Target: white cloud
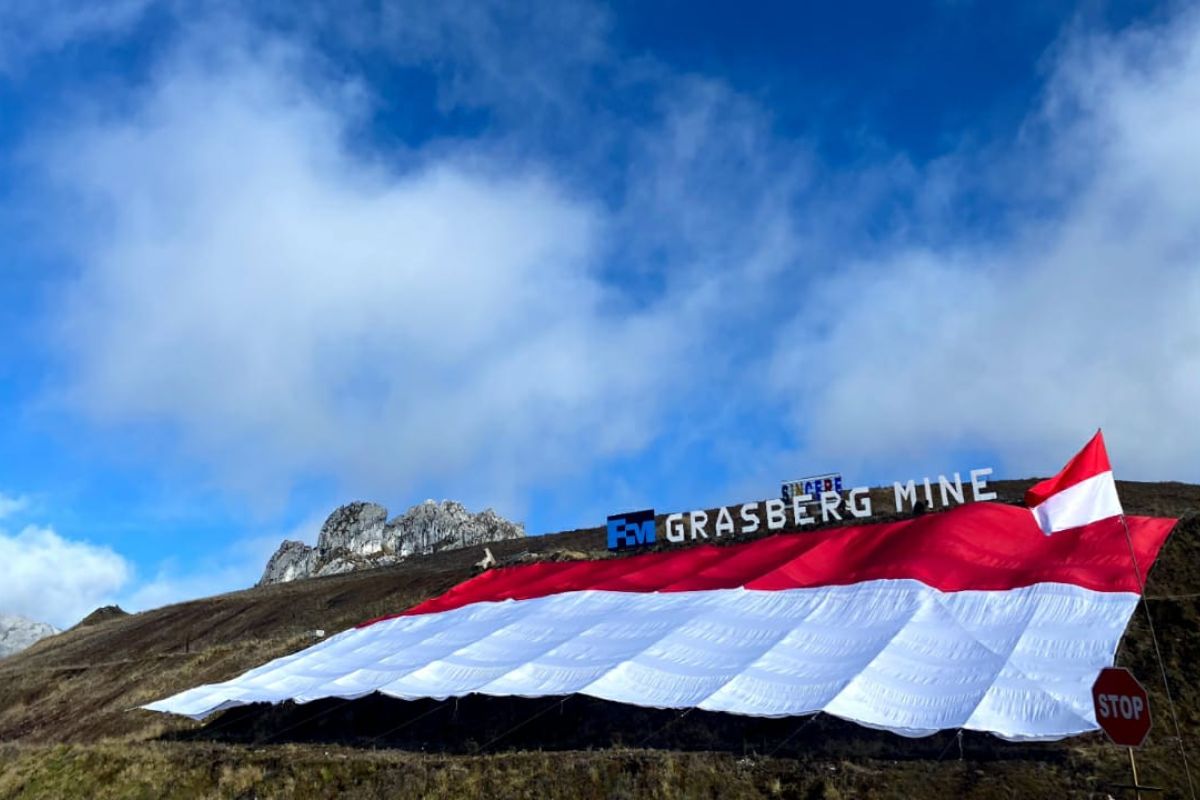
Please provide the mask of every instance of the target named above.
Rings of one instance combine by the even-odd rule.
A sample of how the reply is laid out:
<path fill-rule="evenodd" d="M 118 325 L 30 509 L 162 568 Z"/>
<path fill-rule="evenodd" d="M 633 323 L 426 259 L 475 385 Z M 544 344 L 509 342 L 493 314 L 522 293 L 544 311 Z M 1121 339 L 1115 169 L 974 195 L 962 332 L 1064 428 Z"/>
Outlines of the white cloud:
<path fill-rule="evenodd" d="M 18 70 L 27 59 L 48 52 L 55 52 L 77 41 L 123 33 L 139 21 L 154 0 L 106 0 L 102 2 L 79 2 L 75 0 L 6 0 L 0 7 L 0 76 Z"/>
<path fill-rule="evenodd" d="M 439 92 L 443 106 L 461 105 L 489 107 L 505 115 L 519 114 L 536 117 L 541 124 L 578 118 L 579 89 L 588 87 L 591 71 L 611 63 L 609 13 L 602 5 L 589 2 L 540 3 L 533 0 L 451 0 L 434 4 L 387 1 L 359 6 L 353 18 L 359 25 L 353 34 L 360 40 L 375 41 L 401 62 L 423 64 L 437 71 Z"/>
<path fill-rule="evenodd" d="M 23 496 L 13 496 L 0 492 L 0 520 L 25 510 L 29 504 L 28 498 Z"/>
<path fill-rule="evenodd" d="M 1028 204 L 1015 213 L 1011 232 L 984 242 L 960 236 L 946 245 L 893 242 L 886 255 L 854 264 L 825 285 L 818 301 L 782 331 L 775 363 L 775 387 L 789 399 L 795 427 L 807 441 L 797 459 L 852 468 L 885 464 L 945 464 L 952 453 L 989 448 L 1000 454 L 1009 474 L 1047 474 L 1055 469 L 1100 426 L 1104 427 L 1119 475 L 1132 478 L 1200 480 L 1195 454 L 1200 448 L 1200 428 L 1193 420 L 1200 403 L 1200 21 L 1194 14 L 1176 19 L 1170 28 L 1141 30 L 1121 36 L 1071 40 L 1062 50 L 1043 111 L 1030 119 L 1025 135 L 1034 143 L 1002 160 L 1004 175 L 982 156 L 959 166 L 980 171 L 1019 205 L 1034 185 L 1053 203 Z"/>
<path fill-rule="evenodd" d="M 267 44 L 255 56 L 189 52 L 170 65 L 134 113 L 82 122 L 43 151 L 63 189 L 99 222 L 77 232 L 83 273 L 62 306 L 60 333 L 72 374 L 71 398 L 78 408 L 103 422 L 158 422 L 178 433 L 186 450 L 213 465 L 232 485 L 258 487 L 313 471 L 347 476 L 366 488 L 407 486 L 419 477 L 489 484 L 498 493 L 570 468 L 584 456 L 628 451 L 650 437 L 655 383 L 684 335 L 650 313 L 625 311 L 622 297 L 595 277 L 595 259 L 606 218 L 595 206 L 567 192 L 543 171 L 468 153 L 442 155 L 399 174 L 348 151 L 343 135 L 357 111 L 354 86 L 300 81 L 306 64 Z"/>
<path fill-rule="evenodd" d="M 12 613 L 34 620 L 48 622 L 60 628 L 69 627 L 98 607 L 114 603 L 134 613 L 176 603 L 249 588 L 257 583 L 269 559 L 284 539 L 297 539 L 313 544 L 325 517 L 313 515 L 288 528 L 266 531 L 217 546 L 202 556 L 185 562 L 171 556 L 149 570 L 138 569 L 124 556 L 105 546 L 63 536 L 48 526 L 30 525 L 15 533 L 0 529 L 0 613 Z"/>
<path fill-rule="evenodd" d="M 38 621 L 48 622 L 60 628 L 68 627 L 99 606 L 111 603 L 133 574 L 125 559 L 110 549 L 83 541 L 66 539 L 47 527 L 28 526 L 13 535 L 0 529 L 0 610 Z"/>
<path fill-rule="evenodd" d="M 257 584 L 270 558 L 285 539 L 299 540 L 311 545 L 315 544 L 326 515 L 313 515 L 282 531 L 272 531 L 244 537 L 208 554 L 197 562 L 182 564 L 176 559 L 170 558 L 157 565 L 153 577 L 138 582 L 122 595 L 122 607 L 132 612 L 144 611 L 176 603 L 249 588 Z"/>
<path fill-rule="evenodd" d="M 116 603 L 129 612 L 140 612 L 175 603 L 249 588 L 257 583 L 268 560 L 285 538 L 314 543 L 324 517 L 312 516 L 287 529 L 240 538 L 186 563 L 172 557 L 157 564 L 150 575 L 136 568 L 129 560 L 108 547 L 62 536 L 50 527 L 30 525 L 15 533 L 0 530 L 0 613 L 11 613 L 66 629 L 98 607 Z"/>
<path fill-rule="evenodd" d="M 1188 414 L 1199 399 L 1196 288 L 1197 28 L 1195 16 L 1112 39 L 1068 38 L 1044 100 L 1017 144 L 956 152 L 922 167 L 893 152 L 847 170 L 820 164 L 805 145 L 773 134 L 769 112 L 718 81 L 676 74 L 649 58 L 615 60 L 605 14 L 587 3 L 556 8 L 530 29 L 581 32 L 581 47 L 514 48 L 491 6 L 460 13 L 407 12 L 385 3 L 370 32 L 341 33 L 393 44 L 395 59 L 434 66 L 445 103 L 483 106 L 503 123 L 475 141 L 437 141 L 381 159 L 350 146 L 373 102 L 367 90 L 266 31 L 194 30 L 120 111 L 73 118 L 38 151 L 70 203 L 58 212 L 74 221 L 81 275 L 58 310 L 70 397 L 76 408 L 100 423 L 160 424 L 169 442 L 239 488 L 255 490 L 328 474 L 361 492 L 404 496 L 418 480 L 469 500 L 482 494 L 497 504 L 618 455 L 637 452 L 670 428 L 666 451 L 691 436 L 745 471 L 746 446 L 757 448 L 756 465 L 790 474 L 806 465 L 876 472 L 945 467 L 957 453 L 992 450 L 1007 473 L 1050 472 L 1101 424 L 1124 477 L 1199 477 L 1189 457 L 1200 441 Z M 596 87 L 613 83 L 646 101 L 632 120 L 606 108 Z M 533 159 L 547 133 L 593 140 L 559 161 Z M 960 212 L 975 193 L 1006 213 L 983 233 Z M 899 196 L 894 235 L 864 233 L 871 215 Z M 776 441 L 771 411 L 785 408 Z"/>

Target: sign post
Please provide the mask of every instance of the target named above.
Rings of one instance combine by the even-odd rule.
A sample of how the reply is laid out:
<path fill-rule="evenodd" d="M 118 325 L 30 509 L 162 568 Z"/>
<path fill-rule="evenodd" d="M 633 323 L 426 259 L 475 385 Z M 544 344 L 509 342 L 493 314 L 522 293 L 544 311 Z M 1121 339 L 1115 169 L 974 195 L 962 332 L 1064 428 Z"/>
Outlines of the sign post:
<path fill-rule="evenodd" d="M 1134 790 L 1138 799 L 1142 797 L 1141 790 L 1154 788 L 1141 786 L 1138 779 L 1134 748 L 1141 746 L 1152 727 L 1148 695 L 1136 678 L 1126 669 L 1113 667 L 1102 669 L 1092 687 L 1096 721 L 1114 744 L 1128 748 Z"/>

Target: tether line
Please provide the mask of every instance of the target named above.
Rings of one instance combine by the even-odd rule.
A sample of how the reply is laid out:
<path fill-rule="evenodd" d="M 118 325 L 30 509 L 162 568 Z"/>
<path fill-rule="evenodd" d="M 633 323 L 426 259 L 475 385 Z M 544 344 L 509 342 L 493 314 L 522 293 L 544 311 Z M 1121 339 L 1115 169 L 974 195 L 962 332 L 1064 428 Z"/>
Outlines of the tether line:
<path fill-rule="evenodd" d="M 239 722 L 246 722 L 247 718 L 246 710 L 246 706 L 228 708 L 227 713 L 234 711 L 244 712 L 240 714 L 229 713 L 229 718 L 219 724 L 211 725 L 200 724 L 200 726 L 190 731 L 186 731 L 188 741 L 198 741 L 202 734 L 211 734 L 225 729 Z"/>
<path fill-rule="evenodd" d="M 788 742 L 797 736 L 820 716 L 821 711 L 817 711 L 812 715 L 794 731 L 782 740 L 770 751 L 764 756 L 770 758 L 783 747 Z"/>
<path fill-rule="evenodd" d="M 437 711 L 443 708 L 449 703 L 449 698 L 436 705 L 427 711 L 419 715 L 373 737 L 364 740 L 369 743 L 373 743 L 384 737 L 397 732 L 431 715 Z"/>
<path fill-rule="evenodd" d="M 557 706 L 562 707 L 568 698 L 564 696 L 561 700 L 557 700 L 542 710 L 538 712 L 504 732 L 490 740 L 481 747 L 478 752 L 482 753 L 494 744 L 538 718 L 548 713 Z"/>
<path fill-rule="evenodd" d="M 1137 582 L 1142 606 L 1145 612 L 1146 619 L 1168 704 L 1189 790 L 1190 797 L 1195 800 L 1197 796 L 1190 770 L 1186 750 L 1165 664 L 1157 637 L 1152 617 L 1145 595 L 1145 585 L 1125 516 L 1122 511 L 1120 518 L 1129 550 L 1135 578 Z"/>
<path fill-rule="evenodd" d="M 257 746 L 268 742 L 284 733 L 297 729 L 315 720 L 328 715 L 335 711 L 340 710 L 354 700 L 341 699 L 340 701 L 329 708 L 306 717 L 293 724 L 270 733 L 267 735 L 252 742 L 251 746 Z"/>
<path fill-rule="evenodd" d="M 948 742 L 939 755 L 934 763 L 939 763 L 945 756 L 956 742 L 959 744 L 960 750 L 960 759 L 961 761 L 962 741 L 962 735 L 963 731 L 960 727 L 957 731 L 955 736 Z"/>
<path fill-rule="evenodd" d="M 681 713 L 677 713 L 675 717 L 642 739 L 636 746 L 639 749 L 644 747 L 650 741 L 680 721 L 694 710 L 694 706 L 686 710 Z"/>

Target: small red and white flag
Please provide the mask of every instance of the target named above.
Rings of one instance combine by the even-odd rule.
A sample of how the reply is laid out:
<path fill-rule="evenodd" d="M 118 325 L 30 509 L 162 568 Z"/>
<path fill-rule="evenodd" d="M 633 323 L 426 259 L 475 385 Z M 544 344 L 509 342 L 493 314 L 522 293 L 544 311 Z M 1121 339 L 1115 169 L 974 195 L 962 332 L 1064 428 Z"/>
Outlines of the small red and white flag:
<path fill-rule="evenodd" d="M 1123 514 L 1102 434 L 1099 430 L 1088 443 L 1058 474 L 1031 487 L 1025 494 L 1025 503 L 1033 514 L 1043 532 L 1048 535 Z"/>
<path fill-rule="evenodd" d="M 1148 571 L 1176 520 L 1135 516 L 1123 519 L 1099 434 L 1059 475 L 1030 489 L 1030 508 L 984 501 L 900 521 L 783 534 L 724 547 L 700 546 L 623 558 L 538 563 L 488 571 L 393 617 L 374 620 L 225 682 L 188 690 L 146 708 L 200 718 L 239 704 L 358 697 L 376 692 L 403 699 L 438 698 L 471 694 L 530 697 L 582 694 L 624 703 L 663 708 L 694 708 L 763 717 L 824 713 L 912 737 L 955 728 L 985 731 L 1013 740 L 1051 740 L 1097 729 L 1090 689 L 1100 668 L 1110 666 L 1141 592 L 1130 554 Z"/>

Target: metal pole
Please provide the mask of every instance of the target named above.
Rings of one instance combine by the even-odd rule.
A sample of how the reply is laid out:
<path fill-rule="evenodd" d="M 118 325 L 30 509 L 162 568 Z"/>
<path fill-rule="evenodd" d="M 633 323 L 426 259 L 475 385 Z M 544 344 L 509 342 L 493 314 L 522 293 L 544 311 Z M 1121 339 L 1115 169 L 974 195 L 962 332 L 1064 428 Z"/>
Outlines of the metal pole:
<path fill-rule="evenodd" d="M 1129 747 L 1128 750 L 1136 800 L 1141 800 L 1142 797 L 1140 783 L 1138 777 L 1133 747 Z"/>

